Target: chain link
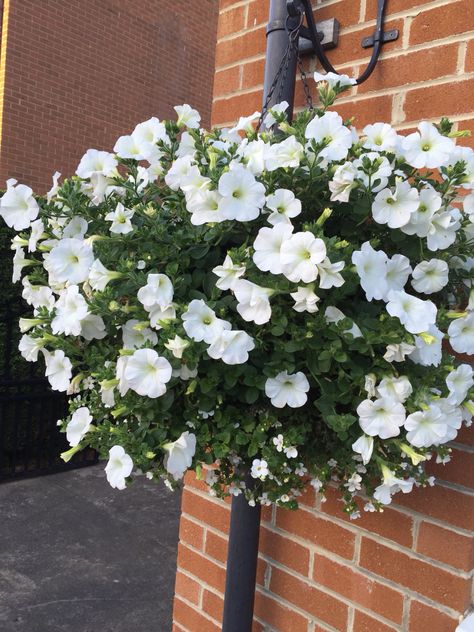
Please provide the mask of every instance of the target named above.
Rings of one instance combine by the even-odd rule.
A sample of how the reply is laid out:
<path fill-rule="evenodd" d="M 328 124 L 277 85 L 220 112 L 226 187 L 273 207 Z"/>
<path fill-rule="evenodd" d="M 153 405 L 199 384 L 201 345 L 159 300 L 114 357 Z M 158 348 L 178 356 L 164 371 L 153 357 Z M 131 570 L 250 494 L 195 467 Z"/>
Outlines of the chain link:
<path fill-rule="evenodd" d="M 313 102 L 305 70 L 304 70 L 300 54 L 298 51 L 297 58 L 297 64 L 299 69 L 307 104 L 309 110 L 312 111 L 314 110 Z"/>

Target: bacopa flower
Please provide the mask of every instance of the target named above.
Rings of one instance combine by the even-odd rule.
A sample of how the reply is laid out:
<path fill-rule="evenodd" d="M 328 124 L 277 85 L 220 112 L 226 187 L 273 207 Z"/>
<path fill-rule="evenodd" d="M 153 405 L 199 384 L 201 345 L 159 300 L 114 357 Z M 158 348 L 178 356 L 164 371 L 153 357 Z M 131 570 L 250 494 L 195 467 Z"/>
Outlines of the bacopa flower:
<path fill-rule="evenodd" d="M 297 408 L 303 406 L 307 400 L 307 393 L 310 387 L 309 383 L 304 373 L 298 372 L 295 374 L 289 374 L 285 371 L 280 373 L 274 378 L 267 378 L 265 385 L 265 393 L 271 400 L 272 405 L 278 408 L 282 408 L 287 405 L 292 408 Z"/>
<path fill-rule="evenodd" d="M 172 371 L 172 367 L 167 359 L 159 356 L 157 352 L 151 349 L 141 349 L 134 352 L 132 356 L 128 359 L 126 367 L 124 372 L 124 376 L 130 388 L 140 395 L 155 398 L 162 396 L 166 391 L 166 385 L 171 378 Z"/>
<path fill-rule="evenodd" d="M 78 445 L 82 439 L 91 428 L 93 419 L 88 407 L 79 407 L 73 414 L 66 428 L 66 437 L 71 447 L 74 447 Z"/>
<path fill-rule="evenodd" d="M 109 459 L 105 469 L 107 479 L 111 487 L 121 490 L 126 489 L 126 478 L 132 473 L 133 467 L 133 462 L 130 456 L 127 454 L 122 446 L 116 445 L 109 450 Z"/>
<path fill-rule="evenodd" d="M 251 472 L 251 476 L 258 479 L 263 480 L 270 474 L 267 461 L 258 459 L 254 459 L 252 463 Z"/>
<path fill-rule="evenodd" d="M 168 473 L 176 480 L 181 480 L 187 469 L 191 466 L 193 457 L 196 449 L 196 436 L 188 431 L 184 431 L 176 441 L 167 443 L 163 445 L 163 449 L 167 452 L 165 459 L 165 466 Z"/>

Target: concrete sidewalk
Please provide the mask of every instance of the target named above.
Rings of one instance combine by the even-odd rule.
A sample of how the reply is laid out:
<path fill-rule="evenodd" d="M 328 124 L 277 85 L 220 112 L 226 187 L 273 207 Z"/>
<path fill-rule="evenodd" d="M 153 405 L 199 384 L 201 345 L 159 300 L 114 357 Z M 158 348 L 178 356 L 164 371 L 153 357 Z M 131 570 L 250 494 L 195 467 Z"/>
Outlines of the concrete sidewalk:
<path fill-rule="evenodd" d="M 0 484 L 0 632 L 171 632 L 171 615 L 175 573 L 180 498 L 178 493 L 171 493 L 161 484 L 153 484 L 142 477 L 129 489 L 122 491 L 112 490 L 106 481 L 102 464 L 65 473 Z"/>

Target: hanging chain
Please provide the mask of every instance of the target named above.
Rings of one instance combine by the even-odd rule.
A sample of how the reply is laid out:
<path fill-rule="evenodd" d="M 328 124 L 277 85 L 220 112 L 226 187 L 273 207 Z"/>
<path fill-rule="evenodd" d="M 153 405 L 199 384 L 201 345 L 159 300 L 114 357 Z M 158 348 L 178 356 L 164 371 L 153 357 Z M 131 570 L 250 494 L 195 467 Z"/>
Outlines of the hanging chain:
<path fill-rule="evenodd" d="M 306 99 L 306 102 L 309 110 L 312 111 L 314 110 L 314 106 L 308 82 L 306 73 L 303 67 L 301 57 L 298 50 L 297 55 L 297 63 L 299 70 Z"/>

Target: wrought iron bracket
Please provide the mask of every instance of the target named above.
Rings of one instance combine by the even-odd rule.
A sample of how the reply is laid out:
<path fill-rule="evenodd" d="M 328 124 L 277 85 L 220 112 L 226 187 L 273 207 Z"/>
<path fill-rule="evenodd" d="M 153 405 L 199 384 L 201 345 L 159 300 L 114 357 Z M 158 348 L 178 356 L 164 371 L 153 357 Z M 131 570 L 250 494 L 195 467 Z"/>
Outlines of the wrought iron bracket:
<path fill-rule="evenodd" d="M 360 45 L 364 48 L 369 48 L 374 46 L 377 41 L 384 43 L 397 40 L 399 36 L 399 29 L 391 29 L 393 30 L 384 31 L 381 37 L 377 34 L 363 38 Z"/>
<path fill-rule="evenodd" d="M 317 22 L 316 23 L 316 32 L 323 49 L 329 50 L 334 48 L 338 45 L 340 25 L 337 19 L 333 18 Z M 314 47 L 311 38 L 310 30 L 303 25 L 300 29 L 300 36 L 298 48 L 301 55 L 310 54 L 314 52 Z"/>

